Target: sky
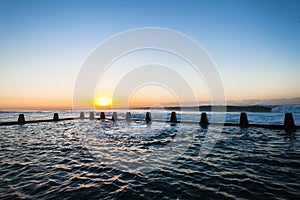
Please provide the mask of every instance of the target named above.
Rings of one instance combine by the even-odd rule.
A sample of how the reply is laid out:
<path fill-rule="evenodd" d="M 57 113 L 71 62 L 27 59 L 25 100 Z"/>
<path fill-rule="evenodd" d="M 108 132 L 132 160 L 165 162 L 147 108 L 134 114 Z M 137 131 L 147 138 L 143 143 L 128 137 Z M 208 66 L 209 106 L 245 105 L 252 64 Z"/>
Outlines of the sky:
<path fill-rule="evenodd" d="M 227 102 L 240 104 L 246 102 L 251 104 L 274 101 L 279 104 L 281 99 L 286 103 L 299 103 L 300 91 L 300 1 L 296 0 L 218 0 L 214 1 L 190 0 L 160 0 L 96 1 L 64 0 L 60 1 L 2 0 L 0 4 L 0 109 L 21 108 L 32 109 L 39 108 L 71 108 L 75 83 L 83 64 L 93 50 L 109 37 L 131 29 L 147 27 L 158 27 L 175 30 L 188 36 L 202 46 L 213 61 L 222 79 Z M 138 105 L 167 104 L 176 103 L 176 94 L 158 84 L 151 86 L 140 87 L 132 93 L 130 100 L 131 106 Z M 197 84 L 202 86 L 195 92 L 196 102 L 189 102 L 190 104 L 209 101 L 209 91 L 203 91 L 203 80 L 190 79 L 191 87 L 197 90 Z M 109 83 L 117 70 L 110 72 L 104 79 L 105 83 L 97 87 L 95 98 L 102 98 L 97 93 L 105 90 L 109 99 L 115 86 Z M 181 71 L 186 73 L 185 77 L 194 76 L 188 71 L 189 66 L 181 65 Z M 148 53 L 143 51 L 142 55 L 128 55 L 133 59 L 142 58 Z M 175 65 L 179 63 L 167 61 L 169 55 L 165 55 L 167 65 Z M 124 60 L 123 68 L 130 65 L 130 59 Z M 165 53 L 159 53 L 159 57 L 153 58 L 155 62 L 163 57 Z M 121 58 L 118 65 L 122 65 Z"/>

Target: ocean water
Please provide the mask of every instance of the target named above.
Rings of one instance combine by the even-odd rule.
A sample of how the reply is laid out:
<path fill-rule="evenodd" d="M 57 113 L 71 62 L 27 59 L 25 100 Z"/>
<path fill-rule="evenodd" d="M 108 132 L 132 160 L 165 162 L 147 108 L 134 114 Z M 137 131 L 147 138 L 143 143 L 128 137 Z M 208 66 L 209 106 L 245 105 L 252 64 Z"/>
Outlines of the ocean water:
<path fill-rule="evenodd" d="M 143 121 L 130 122 L 120 121 L 115 123 L 110 120 L 99 120 L 76 120 L 8 126 L 0 126 L 0 199 L 255 199 L 300 199 L 300 131 L 292 134 L 283 131 L 251 127 L 247 129 L 235 127 L 210 126 L 206 130 L 195 124 L 174 124 L 158 122 L 147 124 Z M 48 119 L 53 117 L 53 111 L 32 111 L 0 111 L 0 121 L 15 121 L 20 113 L 24 113 L 26 120 L 35 119 Z M 247 113 L 250 123 L 265 123 L 282 124 L 286 110 L 282 109 L 269 113 Z M 224 116 L 220 113 L 213 113 L 207 116 L 211 119 L 239 122 L 239 113 L 228 113 Z M 199 121 L 200 114 L 195 112 L 178 113 L 178 119 Z M 162 119 L 168 119 L 170 111 L 159 111 L 151 110 L 153 118 Z M 58 110 L 60 117 L 79 116 L 79 112 Z M 145 118 L 145 110 L 134 110 L 131 117 Z M 299 125 L 299 112 L 294 111 L 295 123 Z M 118 117 L 123 119 L 126 111 L 119 111 Z M 111 113 L 106 113 L 109 118 Z"/>

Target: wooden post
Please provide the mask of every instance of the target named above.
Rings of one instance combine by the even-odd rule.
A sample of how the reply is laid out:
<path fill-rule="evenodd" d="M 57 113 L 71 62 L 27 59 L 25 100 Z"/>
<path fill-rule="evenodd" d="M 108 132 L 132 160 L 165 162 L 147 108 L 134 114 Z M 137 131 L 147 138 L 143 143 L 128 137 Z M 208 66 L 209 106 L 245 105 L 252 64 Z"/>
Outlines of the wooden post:
<path fill-rule="evenodd" d="M 19 114 L 18 120 L 18 124 L 19 122 L 20 124 L 25 123 L 25 119 L 24 114 Z"/>
<path fill-rule="evenodd" d="M 80 112 L 80 119 L 84 119 L 85 118 L 84 113 L 85 112 Z"/>
<path fill-rule="evenodd" d="M 54 113 L 53 120 L 54 121 L 59 121 L 59 117 L 58 113 Z"/>
<path fill-rule="evenodd" d="M 177 119 L 176 112 L 171 112 L 170 121 L 171 122 L 177 123 L 178 122 Z"/>
<path fill-rule="evenodd" d="M 112 116 L 112 120 L 115 122 L 118 120 L 117 113 L 118 112 L 113 112 Z"/>
<path fill-rule="evenodd" d="M 94 120 L 95 116 L 94 118 L 94 112 L 90 112 L 89 117 L 90 120 Z"/>
<path fill-rule="evenodd" d="M 152 119 L 151 112 L 147 112 L 146 115 L 146 119 L 145 117 L 146 123 L 151 123 Z"/>
<path fill-rule="evenodd" d="M 283 126 L 285 131 L 289 133 L 293 133 L 296 132 L 296 127 L 294 122 L 293 115 L 292 113 L 285 113 L 284 124 Z"/>
<path fill-rule="evenodd" d="M 131 121 L 132 119 L 131 118 L 131 114 L 132 113 L 128 112 L 126 114 L 126 121 Z"/>
<path fill-rule="evenodd" d="M 206 127 L 210 124 L 209 123 L 206 112 L 202 112 L 201 115 L 200 122 L 199 123 L 202 128 L 208 128 Z"/>
<path fill-rule="evenodd" d="M 102 112 L 100 114 L 100 119 L 106 119 L 105 114 L 106 113 Z"/>
<path fill-rule="evenodd" d="M 248 117 L 247 119 L 247 114 L 244 112 L 243 111 L 240 115 L 240 123 L 239 124 L 241 128 L 248 128 L 249 126 Z"/>

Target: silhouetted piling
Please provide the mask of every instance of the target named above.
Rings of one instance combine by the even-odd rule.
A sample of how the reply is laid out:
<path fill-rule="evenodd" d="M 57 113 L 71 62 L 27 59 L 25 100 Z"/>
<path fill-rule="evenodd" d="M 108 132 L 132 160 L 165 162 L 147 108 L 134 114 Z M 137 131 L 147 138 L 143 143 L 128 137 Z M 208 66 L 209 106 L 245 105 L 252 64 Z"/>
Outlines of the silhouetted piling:
<path fill-rule="evenodd" d="M 100 119 L 105 119 L 106 117 L 105 118 L 105 114 L 106 113 L 102 112 L 100 114 Z"/>
<path fill-rule="evenodd" d="M 284 124 L 283 126 L 285 131 L 289 133 L 294 133 L 296 131 L 296 127 L 294 122 L 293 115 L 292 113 L 285 113 Z"/>
<path fill-rule="evenodd" d="M 145 117 L 146 123 L 150 123 L 152 120 L 151 112 L 147 112 L 146 115 L 146 119 Z"/>
<path fill-rule="evenodd" d="M 117 112 L 113 112 L 112 115 L 112 119 L 114 122 L 118 121 Z"/>
<path fill-rule="evenodd" d="M 126 113 L 126 119 L 125 117 L 126 121 L 131 121 L 132 120 L 131 117 L 131 113 L 129 112 Z"/>
<path fill-rule="evenodd" d="M 53 120 L 54 121 L 59 121 L 59 117 L 58 113 L 54 113 Z"/>
<path fill-rule="evenodd" d="M 78 118 L 83 119 L 85 118 L 84 113 L 85 112 L 80 112 L 80 117 Z"/>
<path fill-rule="evenodd" d="M 89 114 L 89 118 L 90 120 L 94 120 L 95 116 L 94 117 L 94 112 L 90 112 Z"/>
<path fill-rule="evenodd" d="M 247 114 L 244 112 L 243 111 L 240 115 L 240 124 L 239 122 L 240 127 L 244 128 L 248 128 L 249 126 L 248 117 L 247 119 Z"/>
<path fill-rule="evenodd" d="M 177 119 L 176 112 L 171 112 L 170 121 L 171 122 L 176 122 L 174 123 L 178 122 Z"/>
<path fill-rule="evenodd" d="M 207 127 L 209 124 L 208 117 L 207 119 L 207 114 L 204 112 L 203 111 L 201 115 L 200 122 L 199 123 L 202 128 L 207 128 Z"/>
<path fill-rule="evenodd" d="M 21 123 L 25 123 L 25 118 L 24 114 L 20 114 L 18 118 L 18 123 L 23 124 Z"/>

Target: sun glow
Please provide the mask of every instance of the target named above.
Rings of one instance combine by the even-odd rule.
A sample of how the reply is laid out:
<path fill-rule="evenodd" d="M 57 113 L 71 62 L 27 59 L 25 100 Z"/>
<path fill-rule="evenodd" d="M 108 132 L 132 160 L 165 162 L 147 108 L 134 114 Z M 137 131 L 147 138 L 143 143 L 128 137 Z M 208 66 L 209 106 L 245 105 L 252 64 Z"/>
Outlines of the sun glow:
<path fill-rule="evenodd" d="M 97 98 L 95 102 L 95 106 L 104 107 L 108 107 L 112 105 L 112 99 L 108 97 L 100 97 L 98 98 Z"/>

